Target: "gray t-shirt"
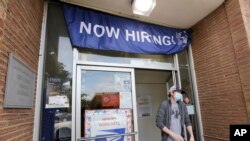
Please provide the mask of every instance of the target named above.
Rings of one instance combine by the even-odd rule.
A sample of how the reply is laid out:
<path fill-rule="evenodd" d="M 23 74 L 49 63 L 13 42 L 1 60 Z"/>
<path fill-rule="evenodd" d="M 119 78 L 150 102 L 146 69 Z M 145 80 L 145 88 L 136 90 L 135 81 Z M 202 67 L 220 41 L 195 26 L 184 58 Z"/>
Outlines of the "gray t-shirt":
<path fill-rule="evenodd" d="M 172 109 L 171 114 L 171 119 L 170 126 L 170 130 L 180 135 L 181 135 L 181 117 L 179 109 L 178 104 L 172 104 L 171 107 L 171 111 Z M 167 141 L 174 141 L 170 136 Z"/>

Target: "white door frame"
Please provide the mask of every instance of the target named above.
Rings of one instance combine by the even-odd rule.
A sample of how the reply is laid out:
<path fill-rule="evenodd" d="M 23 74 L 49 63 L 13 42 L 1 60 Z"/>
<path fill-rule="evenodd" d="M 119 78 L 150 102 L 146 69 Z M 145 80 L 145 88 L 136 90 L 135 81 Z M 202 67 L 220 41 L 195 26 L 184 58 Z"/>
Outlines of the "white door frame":
<path fill-rule="evenodd" d="M 129 72 L 131 75 L 132 93 L 132 98 L 133 114 L 134 132 L 137 133 L 138 131 L 137 113 L 136 100 L 135 80 L 134 69 L 132 68 L 122 68 L 112 67 L 94 66 L 89 66 L 77 65 L 76 70 L 77 68 L 76 79 L 77 77 L 76 84 L 76 92 L 75 97 L 72 97 L 72 99 L 75 98 L 75 103 L 72 103 L 72 105 L 74 104 L 75 105 L 75 109 L 73 109 L 75 112 L 76 116 L 75 121 L 76 119 L 75 125 L 72 125 L 72 128 L 75 128 L 75 133 L 77 141 L 80 137 L 81 139 L 81 132 L 80 134 L 81 128 L 81 106 L 81 94 L 80 96 L 81 90 L 81 80 L 82 76 L 81 71 L 84 70 L 89 70 L 104 71 L 123 72 Z M 138 134 L 135 134 L 135 141 L 139 141 L 138 138 Z"/>

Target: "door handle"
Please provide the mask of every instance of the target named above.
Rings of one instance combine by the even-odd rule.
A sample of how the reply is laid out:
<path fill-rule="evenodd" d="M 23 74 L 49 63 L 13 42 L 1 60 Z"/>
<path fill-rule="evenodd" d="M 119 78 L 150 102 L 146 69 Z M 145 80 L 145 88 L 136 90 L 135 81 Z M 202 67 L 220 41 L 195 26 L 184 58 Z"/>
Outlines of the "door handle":
<path fill-rule="evenodd" d="M 124 136 L 130 136 L 135 135 L 138 133 L 136 132 L 130 132 L 132 133 L 118 134 L 107 135 L 95 137 L 87 137 L 79 138 L 78 141 L 82 141 L 93 140 L 103 138 L 117 137 Z"/>

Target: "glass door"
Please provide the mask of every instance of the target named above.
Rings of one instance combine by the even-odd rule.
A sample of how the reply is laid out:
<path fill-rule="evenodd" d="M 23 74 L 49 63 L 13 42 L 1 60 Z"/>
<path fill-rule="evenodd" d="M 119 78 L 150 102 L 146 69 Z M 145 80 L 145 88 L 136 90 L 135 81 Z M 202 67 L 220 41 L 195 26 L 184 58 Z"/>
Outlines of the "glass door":
<path fill-rule="evenodd" d="M 138 141 L 138 137 L 137 132 L 138 131 L 137 120 L 136 101 L 135 90 L 134 69 L 120 68 L 107 67 L 87 66 L 77 66 L 77 82 L 76 105 L 76 139 L 80 141 L 81 140 L 96 141 Z"/>

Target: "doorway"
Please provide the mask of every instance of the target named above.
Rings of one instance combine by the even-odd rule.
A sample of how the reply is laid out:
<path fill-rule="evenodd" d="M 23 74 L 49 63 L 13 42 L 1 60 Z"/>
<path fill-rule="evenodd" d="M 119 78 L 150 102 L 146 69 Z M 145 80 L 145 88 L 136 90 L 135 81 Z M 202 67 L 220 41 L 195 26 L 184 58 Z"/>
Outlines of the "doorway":
<path fill-rule="evenodd" d="M 162 102 L 163 101 L 167 99 L 168 85 L 172 85 L 173 84 L 172 80 L 172 72 L 170 71 L 150 70 L 142 69 L 135 69 L 135 73 L 136 93 L 137 101 L 138 123 L 138 132 L 139 140 L 142 141 L 156 141 L 161 140 L 161 132 L 159 128 L 157 128 L 155 122 L 157 110 L 159 106 Z"/>
<path fill-rule="evenodd" d="M 155 140 L 161 140 L 161 131 L 156 127 L 155 122 L 156 114 L 159 106 L 167 97 L 168 89 L 174 84 L 178 84 L 179 82 L 177 78 L 177 72 L 173 70 L 140 69 L 136 68 L 127 68 L 107 66 L 78 65 L 76 74 L 77 82 L 75 99 L 75 112 L 73 107 L 73 113 L 75 113 L 75 126 L 74 131 L 76 140 L 84 140 L 107 141 L 110 139 L 119 141 L 130 140 L 134 141 Z"/>

